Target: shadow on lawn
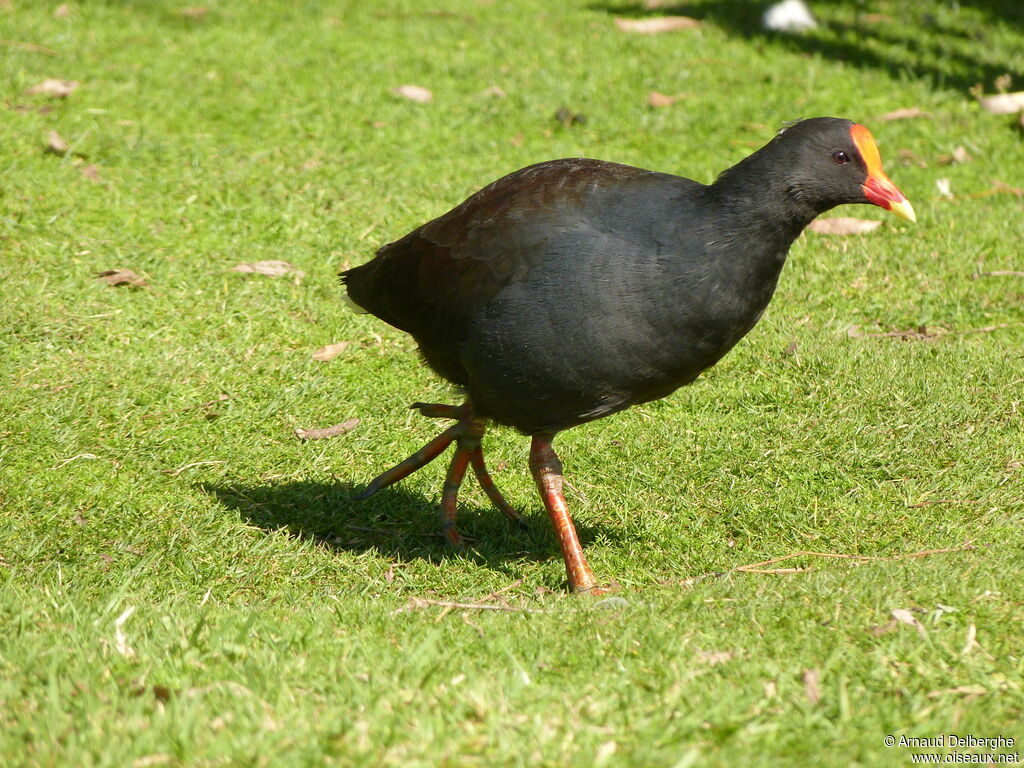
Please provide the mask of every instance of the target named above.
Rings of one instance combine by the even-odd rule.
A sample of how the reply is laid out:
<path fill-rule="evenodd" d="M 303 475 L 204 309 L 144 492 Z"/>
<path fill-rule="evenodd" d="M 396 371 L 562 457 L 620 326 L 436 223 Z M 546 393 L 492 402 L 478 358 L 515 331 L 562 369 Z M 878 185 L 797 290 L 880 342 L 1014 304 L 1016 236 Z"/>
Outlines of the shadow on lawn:
<path fill-rule="evenodd" d="M 521 531 L 497 510 L 460 503 L 458 526 L 471 546 L 461 551 L 452 549 L 441 536 L 438 505 L 399 486 L 385 488 L 367 500 L 357 501 L 353 498 L 364 486 L 346 482 L 301 481 L 278 484 L 248 485 L 240 482 L 223 485 L 205 483 L 197 486 L 228 508 L 237 511 L 242 521 L 272 532 L 283 532 L 298 538 L 311 539 L 334 549 L 355 552 L 373 551 L 403 560 L 418 558 L 438 563 L 453 559 L 466 559 L 495 570 L 505 571 L 504 562 L 523 559 L 542 560 L 561 557 L 558 546 L 545 514 L 524 515 L 529 530 Z M 616 538 L 613 532 L 577 524 L 577 530 L 584 547 L 599 534 L 604 538 Z"/>
<path fill-rule="evenodd" d="M 1024 5 L 1017 0 L 978 0 L 970 5 L 987 16 L 984 28 L 971 20 L 960 26 L 945 24 L 930 15 L 924 17 L 928 34 L 922 35 L 918 25 L 887 17 L 879 18 L 857 12 L 853 24 L 829 23 L 829 28 L 838 33 L 841 39 L 823 37 L 812 32 L 805 34 L 778 34 L 765 32 L 761 24 L 761 15 L 771 2 L 752 3 L 748 0 L 712 0 L 699 5 L 686 2 L 649 8 L 643 3 L 594 2 L 588 8 L 618 16 L 635 17 L 681 14 L 709 22 L 730 34 L 753 40 L 758 39 L 786 49 L 848 62 L 862 68 L 881 69 L 897 80 L 907 75 L 929 79 L 933 86 L 965 91 L 979 82 L 990 89 L 995 78 L 1007 73 L 1018 79 L 1023 73 L 1008 62 L 997 62 L 963 54 L 956 50 L 956 43 L 967 39 L 984 47 L 986 29 L 999 22 L 1017 27 L 1024 27 Z M 885 54 L 864 44 L 870 38 L 889 46 Z M 832 0 L 859 10 L 864 7 L 861 0 Z M 816 3 L 809 2 L 812 12 Z"/>

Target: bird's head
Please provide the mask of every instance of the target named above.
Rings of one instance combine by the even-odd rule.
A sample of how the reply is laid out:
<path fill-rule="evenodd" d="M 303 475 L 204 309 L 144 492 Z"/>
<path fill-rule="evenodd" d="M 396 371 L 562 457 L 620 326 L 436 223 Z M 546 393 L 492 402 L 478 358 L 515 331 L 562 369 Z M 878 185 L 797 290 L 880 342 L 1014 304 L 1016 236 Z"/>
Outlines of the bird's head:
<path fill-rule="evenodd" d="M 915 213 L 909 201 L 883 171 L 879 150 L 869 130 L 864 125 L 834 118 L 814 118 L 798 122 L 787 128 L 773 141 L 786 157 L 790 187 L 795 195 L 814 199 L 830 207 L 847 203 L 867 203 L 877 205 L 911 222 L 916 221 Z"/>

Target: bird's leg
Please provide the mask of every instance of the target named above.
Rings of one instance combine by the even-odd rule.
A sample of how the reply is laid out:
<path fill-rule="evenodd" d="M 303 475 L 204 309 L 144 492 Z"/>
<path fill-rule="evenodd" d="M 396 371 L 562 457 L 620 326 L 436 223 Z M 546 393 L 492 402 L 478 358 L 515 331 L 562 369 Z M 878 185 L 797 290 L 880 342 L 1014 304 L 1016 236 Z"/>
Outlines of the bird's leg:
<path fill-rule="evenodd" d="M 456 438 L 460 425 L 456 424 L 443 432 L 418 451 L 397 465 L 374 478 L 362 492 L 355 497 L 359 501 L 370 497 L 379 490 L 395 483 L 421 468 L 441 454 Z"/>
<path fill-rule="evenodd" d="M 550 436 L 533 435 L 529 460 L 530 468 L 556 532 L 565 563 L 569 584 L 573 591 L 602 594 L 605 590 L 600 587 L 584 556 L 573 522 L 569 514 L 562 489 L 562 464 L 553 449 Z"/>
<path fill-rule="evenodd" d="M 465 542 L 456 526 L 457 502 L 458 492 L 464 478 L 470 459 L 470 452 L 463 447 L 463 439 L 460 438 L 447 472 L 443 487 L 441 506 L 441 525 L 442 533 L 452 547 L 461 548 L 465 546 Z"/>
<path fill-rule="evenodd" d="M 496 507 L 522 530 L 528 530 L 527 526 L 520 515 L 504 498 L 496 486 L 486 466 L 481 446 L 477 446 L 470 454 L 471 464 L 478 481 L 491 502 Z"/>
<path fill-rule="evenodd" d="M 522 528 L 526 527 L 518 512 L 509 505 L 495 485 L 486 467 L 481 446 L 481 440 L 486 428 L 486 419 L 473 418 L 472 404 L 468 401 L 459 406 L 428 403 L 414 403 L 409 407 L 418 409 L 423 415 L 434 418 L 454 418 L 459 421 L 405 460 L 372 480 L 365 490 L 355 498 L 361 500 L 367 498 L 383 488 L 395 483 L 424 466 L 438 456 L 454 441 L 457 446 L 447 473 L 442 495 L 441 508 L 442 530 L 446 538 L 453 546 L 463 546 L 464 542 L 455 525 L 458 490 L 470 465 L 487 496 L 497 508 Z"/>

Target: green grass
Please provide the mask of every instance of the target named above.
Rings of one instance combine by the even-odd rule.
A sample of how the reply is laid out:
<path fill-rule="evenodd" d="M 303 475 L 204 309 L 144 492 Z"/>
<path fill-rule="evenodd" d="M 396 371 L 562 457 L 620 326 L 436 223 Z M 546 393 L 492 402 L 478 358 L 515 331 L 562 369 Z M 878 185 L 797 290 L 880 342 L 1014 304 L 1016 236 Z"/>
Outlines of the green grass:
<path fill-rule="evenodd" d="M 652 15 L 636 3 L 452 0 L 434 4 L 210 0 L 205 17 L 183 18 L 180 2 L 81 2 L 55 17 L 56 1 L 0 4 L 0 60 L 4 66 L 0 207 L 0 766 L 361 765 L 677 766 L 909 765 L 912 749 L 884 746 L 885 735 L 1007 737 L 1024 738 L 1022 524 L 1024 516 L 1024 279 L 973 274 L 1021 268 L 1022 198 L 992 191 L 998 181 L 1019 186 L 1024 150 L 1014 119 L 984 114 L 966 90 L 1008 72 L 1024 88 L 1024 24 L 1016 2 L 819 2 L 824 28 L 801 39 L 761 36 L 750 3 L 696 1 L 675 10 L 704 20 L 700 30 L 647 37 L 617 31 L 612 17 Z M 917 227 L 864 207 L 840 212 L 886 220 L 866 237 L 804 236 L 794 247 L 776 298 L 759 327 L 700 382 L 664 400 L 560 435 L 573 512 L 597 576 L 621 583 L 625 605 L 566 595 L 563 566 L 526 469 L 526 439 L 498 429 L 485 440 L 498 483 L 532 525 L 520 536 L 468 483 L 459 518 L 472 550 L 451 553 L 437 536 L 438 465 L 361 504 L 350 492 L 434 435 L 439 425 L 408 413 L 406 403 L 456 397 L 418 362 L 411 340 L 371 318 L 343 311 L 335 274 L 502 174 L 538 160 L 583 154 L 683 174 L 704 181 L 765 142 L 782 120 L 824 114 L 853 117 L 874 129 L 890 174 L 918 209 Z M 735 571 L 736 567 L 805 550 L 867 556 L 857 561 L 804 557 L 776 565 L 812 569 L 787 575 Z M 230 272 L 237 262 L 285 258 L 307 273 L 300 282 Z M 355 415 L 363 421 L 345 437 L 300 444 L 292 428 L 330 425 Z M 81 82 L 64 101 L 22 94 L 48 76 Z M 93 274 L 121 266 L 145 275 L 148 288 L 110 288 Z M 506 611 L 448 609 L 429 602 L 477 602 L 506 587 Z M 434 103 L 417 105 L 389 93 L 406 82 L 431 88 Z M 923 326 L 948 332 L 927 341 L 865 336 Z M 350 348 L 327 364 L 310 359 L 318 347 L 346 339 Z M 63 158 L 43 151 L 50 129 L 73 145 Z M 879 116 L 908 106 L 929 117 L 884 123 Z M 663 110 L 646 106 L 651 89 L 683 98 Z M 568 128 L 553 118 L 563 104 L 588 120 Z M 893 609 L 911 609 L 924 629 L 890 622 Z M 899 555 L 970 543 L 975 548 L 910 559 Z M 967 148 L 968 163 L 939 164 L 957 145 Z M 934 180 L 945 177 L 957 198 L 943 199 Z M 818 695 L 803 679 L 818 670 Z M 498 84 L 507 98 L 481 95 Z"/>

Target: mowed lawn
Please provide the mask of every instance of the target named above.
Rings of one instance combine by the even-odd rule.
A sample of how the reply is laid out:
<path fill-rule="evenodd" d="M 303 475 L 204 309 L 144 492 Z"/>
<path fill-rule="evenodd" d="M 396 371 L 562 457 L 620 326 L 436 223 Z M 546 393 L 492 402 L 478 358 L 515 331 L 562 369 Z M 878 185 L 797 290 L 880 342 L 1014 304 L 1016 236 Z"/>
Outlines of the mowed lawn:
<path fill-rule="evenodd" d="M 821 28 L 802 37 L 761 34 L 758 3 L 704 0 L 653 10 L 638 2 L 488 0 L 325 2 L 0 1 L 0 415 L 0 766 L 908 766 L 915 750 L 899 740 L 947 735 L 1017 739 L 996 752 L 1023 752 L 1024 496 L 1024 148 L 1018 116 L 988 114 L 971 93 L 1024 89 L 1024 13 L 1017 2 L 816 2 Z M 559 436 L 570 506 L 597 577 L 622 585 L 612 600 L 567 594 L 563 562 L 526 466 L 528 439 L 500 428 L 484 439 L 496 481 L 531 526 L 516 532 L 470 480 L 462 494 L 459 524 L 473 546 L 454 553 L 437 533 L 442 461 L 362 503 L 350 499 L 370 478 L 419 447 L 443 426 L 406 409 L 411 401 L 457 402 L 459 396 L 425 369 L 406 335 L 342 306 L 336 274 L 501 175 L 539 160 L 584 155 L 682 174 L 704 182 L 765 143 L 786 120 L 820 115 L 851 117 L 873 129 L 889 173 L 919 212 L 916 226 L 865 205 L 834 212 L 883 222 L 867 235 L 806 234 L 794 245 L 775 299 L 756 330 L 692 388 Z M 700 27 L 646 36 L 615 25 L 676 14 L 699 19 Z M 360 419 L 346 435 L 302 443 L 294 431 Z M 232 268 L 277 259 L 298 270 L 275 277 Z M 147 284 L 112 286 L 96 274 L 127 268 Z M 429 104 L 395 94 L 405 84 L 430 89 Z M 312 358 L 322 346 L 348 343 L 331 361 Z M 652 90 L 673 103 L 650 106 Z"/>

